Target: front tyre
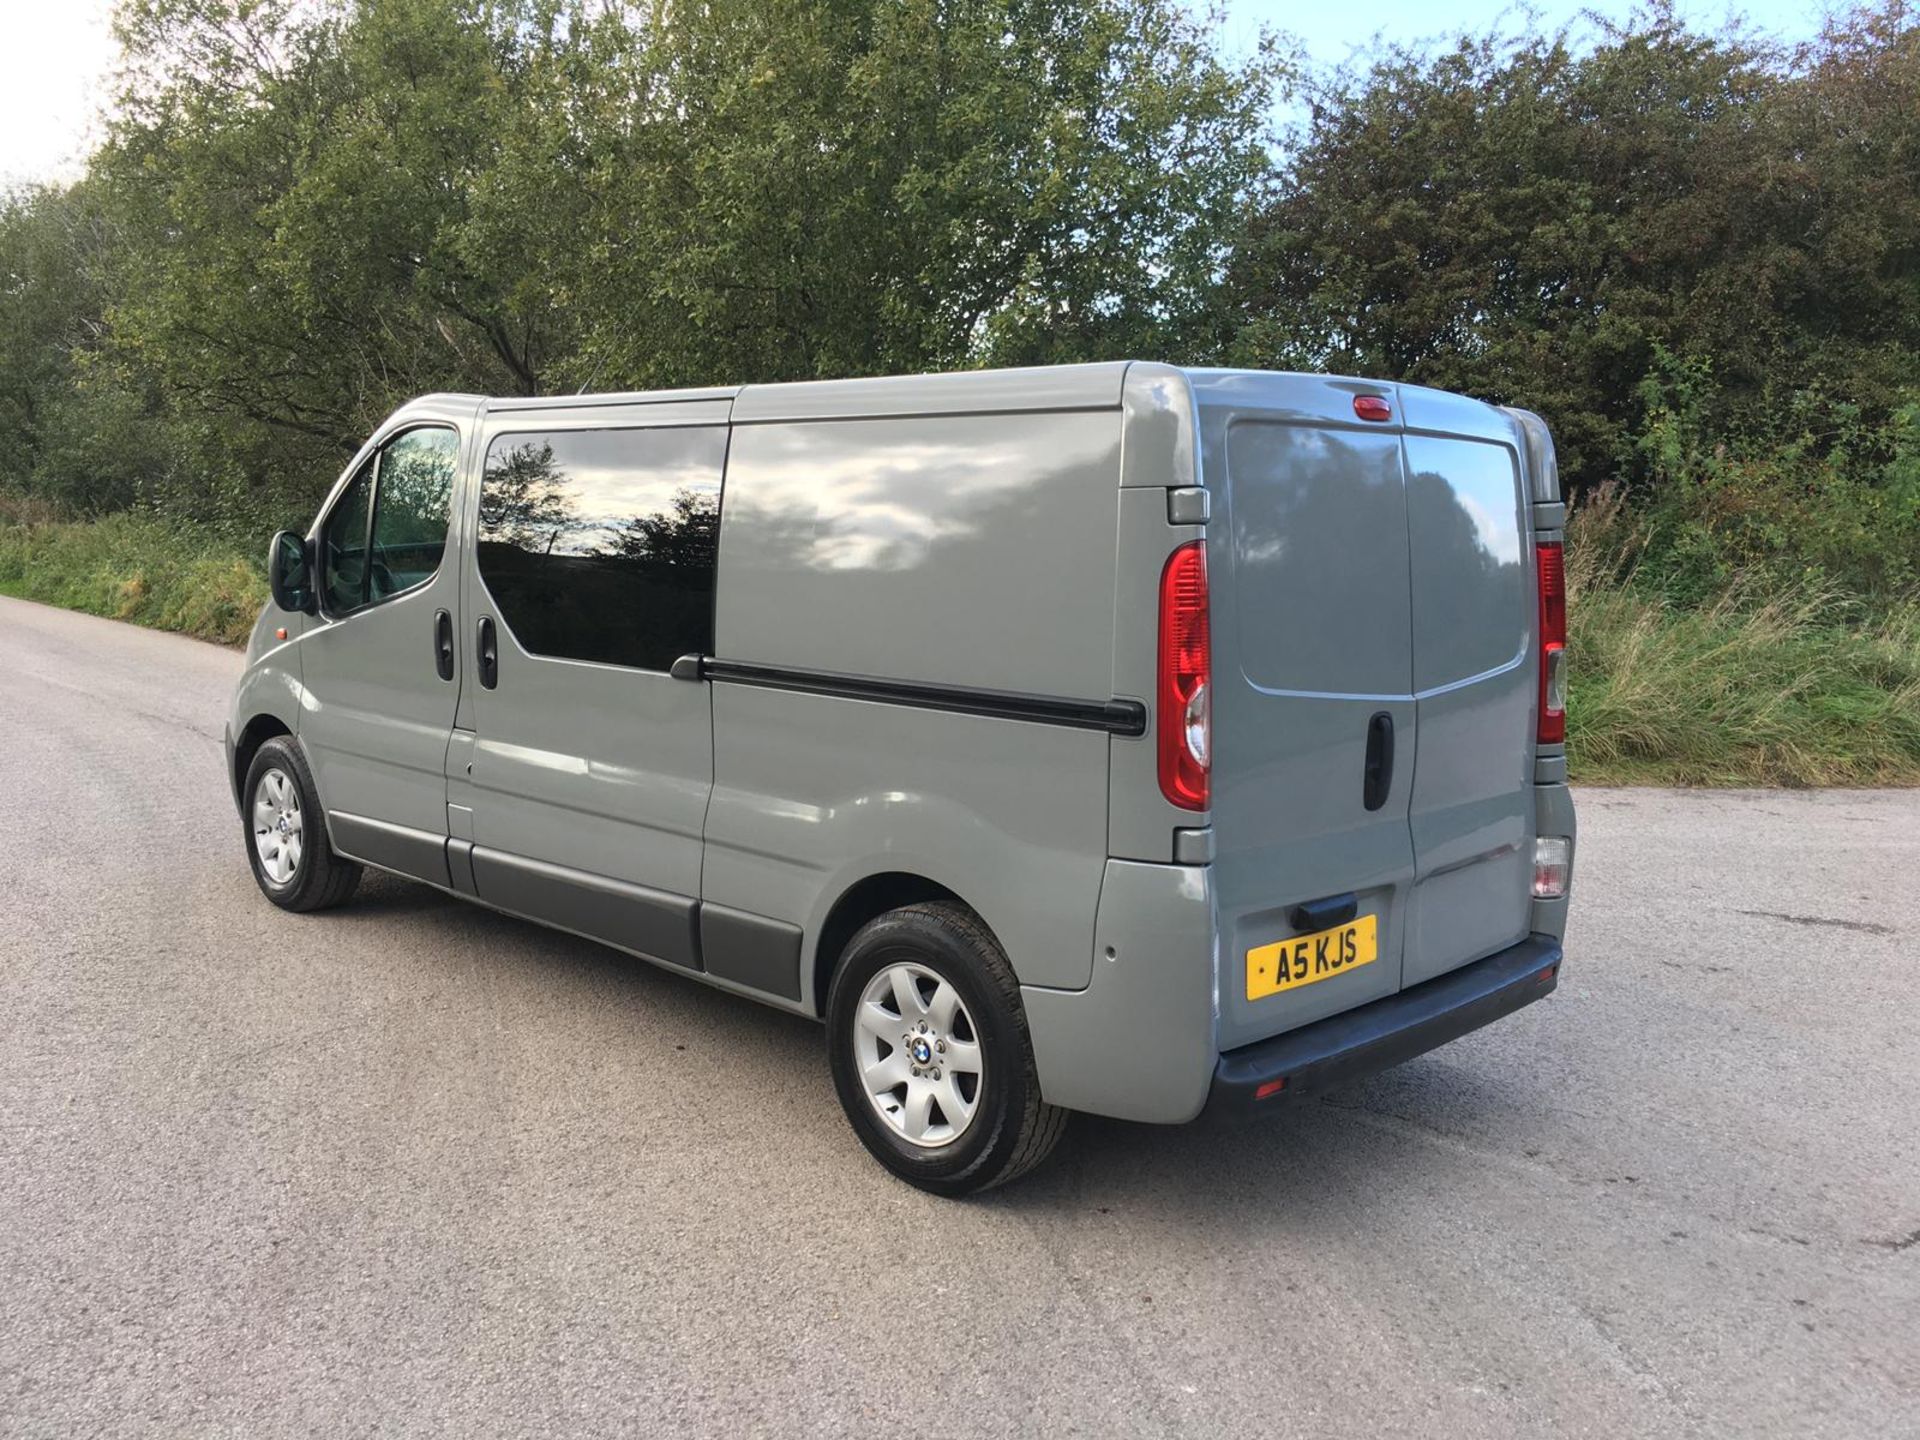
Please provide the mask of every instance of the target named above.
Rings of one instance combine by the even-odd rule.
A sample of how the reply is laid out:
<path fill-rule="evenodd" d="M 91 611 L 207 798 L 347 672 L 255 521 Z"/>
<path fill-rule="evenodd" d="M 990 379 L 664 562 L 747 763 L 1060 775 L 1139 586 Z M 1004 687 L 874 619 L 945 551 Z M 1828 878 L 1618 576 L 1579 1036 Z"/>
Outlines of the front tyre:
<path fill-rule="evenodd" d="M 1012 1180 L 1046 1158 L 1064 1131 L 1067 1113 L 1041 1100 L 1018 984 L 1003 952 L 977 916 L 958 904 L 932 902 L 903 907 L 872 920 L 855 935 L 836 970 L 826 1006 L 831 1064 L 838 1096 L 853 1128 L 871 1154 L 897 1176 L 927 1191 L 946 1196 L 962 1196 Z"/>
<path fill-rule="evenodd" d="M 341 904 L 352 895 L 363 871 L 359 865 L 332 852 L 312 775 L 300 750 L 290 737 L 275 737 L 262 744 L 248 768 L 243 788 L 242 819 L 249 861 L 260 890 L 275 904 L 290 911 L 307 912 Z"/>

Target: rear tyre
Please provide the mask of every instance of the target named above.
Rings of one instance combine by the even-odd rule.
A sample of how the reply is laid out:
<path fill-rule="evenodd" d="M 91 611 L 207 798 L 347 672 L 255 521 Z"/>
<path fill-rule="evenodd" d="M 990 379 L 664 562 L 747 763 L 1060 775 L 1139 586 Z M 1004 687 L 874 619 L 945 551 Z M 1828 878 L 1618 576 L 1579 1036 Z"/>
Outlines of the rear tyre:
<path fill-rule="evenodd" d="M 852 939 L 833 977 L 827 1009 L 831 1066 L 839 1099 L 856 1134 L 879 1163 L 913 1185 L 944 1197 L 970 1194 L 1014 1179 L 1046 1158 L 1064 1132 L 1068 1113 L 1042 1101 L 1017 981 L 1002 950 L 976 915 L 957 903 L 929 902 L 896 909 L 868 923 Z"/>
<path fill-rule="evenodd" d="M 242 790 L 242 824 L 248 857 L 255 879 L 268 899 L 285 910 L 307 912 L 338 905 L 350 898 L 361 877 L 363 867 L 332 852 L 313 777 L 297 744 L 288 736 L 264 741 L 249 766 Z"/>

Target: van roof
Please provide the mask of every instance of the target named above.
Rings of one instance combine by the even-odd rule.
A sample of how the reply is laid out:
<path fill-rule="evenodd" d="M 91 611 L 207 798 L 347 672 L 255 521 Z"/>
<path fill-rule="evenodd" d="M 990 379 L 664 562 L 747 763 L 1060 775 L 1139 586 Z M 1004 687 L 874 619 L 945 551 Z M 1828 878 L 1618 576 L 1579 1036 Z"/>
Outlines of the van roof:
<path fill-rule="evenodd" d="M 1131 361 L 1086 364 L 651 391 L 483 399 L 488 414 L 591 409 L 702 401 L 732 401 L 731 418 L 736 424 L 798 419 L 859 418 L 969 411 L 1015 411 L 1116 408 L 1121 404 L 1124 379 Z"/>
<path fill-rule="evenodd" d="M 970 412 L 1008 412 L 1121 408 L 1129 370 L 1138 367 L 1186 377 L 1196 405 L 1241 405 L 1304 381 L 1343 390 L 1399 393 L 1403 406 L 1437 429 L 1506 434 L 1513 421 L 1482 402 L 1401 383 L 1313 372 L 1280 372 L 1239 368 L 1179 367 L 1152 362 L 1113 362 L 633 392 L 611 392 L 529 397 L 421 397 L 477 402 L 490 414 L 596 410 L 691 402 L 731 402 L 728 417 L 735 423 L 899 416 Z"/>

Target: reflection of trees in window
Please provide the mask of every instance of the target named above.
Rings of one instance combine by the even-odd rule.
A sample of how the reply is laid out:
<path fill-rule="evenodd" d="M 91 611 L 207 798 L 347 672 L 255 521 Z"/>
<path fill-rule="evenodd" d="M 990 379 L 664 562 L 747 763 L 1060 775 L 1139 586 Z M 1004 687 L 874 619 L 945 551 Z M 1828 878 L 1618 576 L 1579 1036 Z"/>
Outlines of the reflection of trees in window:
<path fill-rule="evenodd" d="M 497 437 L 490 449 L 482 483 L 477 569 L 519 645 L 535 654 L 665 671 L 679 655 L 709 648 L 725 430 L 720 427 L 661 427 Z"/>
<path fill-rule="evenodd" d="M 684 487 L 673 494 L 668 510 L 637 515 L 609 527 L 612 531 L 610 543 L 595 553 L 606 557 L 650 561 L 671 567 L 711 567 L 717 548 L 718 494 Z"/>
<path fill-rule="evenodd" d="M 483 479 L 479 513 L 483 539 L 541 553 L 549 550 L 560 533 L 572 523 L 577 509 L 568 488 L 570 478 L 556 465 L 552 444 L 537 438 L 515 446 L 503 453 L 490 452 Z"/>

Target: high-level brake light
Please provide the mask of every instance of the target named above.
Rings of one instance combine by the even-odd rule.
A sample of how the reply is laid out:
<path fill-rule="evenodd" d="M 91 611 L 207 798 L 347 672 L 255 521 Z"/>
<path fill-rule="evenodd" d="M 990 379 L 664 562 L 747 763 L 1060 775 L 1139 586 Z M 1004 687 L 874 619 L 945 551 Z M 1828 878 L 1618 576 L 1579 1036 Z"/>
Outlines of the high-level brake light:
<path fill-rule="evenodd" d="M 1563 545 L 1558 542 L 1540 544 L 1537 548 L 1537 568 L 1539 595 L 1540 662 L 1538 740 L 1542 745 L 1565 742 L 1567 682 L 1566 665 L 1566 601 Z"/>
<path fill-rule="evenodd" d="M 1156 722 L 1159 784 L 1168 801 L 1184 809 L 1205 811 L 1210 803 L 1210 665 L 1209 595 L 1204 542 L 1194 541 L 1177 548 L 1167 562 L 1161 580 Z"/>

